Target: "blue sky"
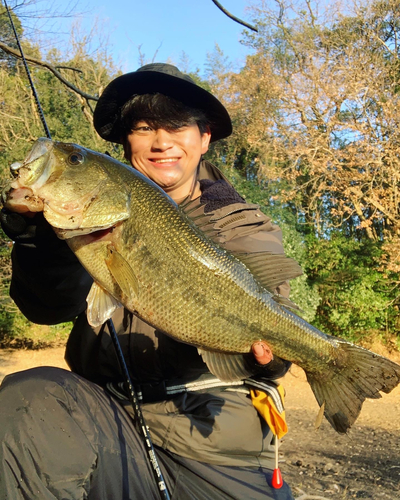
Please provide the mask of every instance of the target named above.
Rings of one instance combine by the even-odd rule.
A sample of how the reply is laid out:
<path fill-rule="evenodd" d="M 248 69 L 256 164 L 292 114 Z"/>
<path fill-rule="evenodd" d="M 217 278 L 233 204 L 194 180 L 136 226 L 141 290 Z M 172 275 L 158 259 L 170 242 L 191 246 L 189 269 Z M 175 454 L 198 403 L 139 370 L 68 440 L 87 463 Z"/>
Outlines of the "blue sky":
<path fill-rule="evenodd" d="M 156 61 L 169 61 L 179 66 L 183 50 L 188 58 L 190 71 L 199 68 L 203 74 L 208 52 L 213 52 L 216 43 L 238 68 L 244 62 L 248 49 L 241 44 L 243 27 L 229 18 L 215 6 L 212 0 L 88 0 L 76 2 L 74 11 L 86 11 L 81 20 L 85 29 L 90 27 L 95 16 L 105 22 L 105 31 L 109 36 L 110 49 L 114 59 L 124 72 L 135 70 L 139 64 L 139 45 L 146 58 L 151 60 L 157 52 Z M 253 0 L 220 0 L 221 4 L 235 16 L 251 23 L 251 15 L 246 9 Z M 61 11 L 67 7 L 75 5 L 69 0 L 40 0 L 39 4 L 42 9 L 47 3 L 51 3 L 54 9 Z M 55 31 L 68 31 L 68 21 L 64 21 Z M 53 35 L 55 44 L 57 36 Z"/>

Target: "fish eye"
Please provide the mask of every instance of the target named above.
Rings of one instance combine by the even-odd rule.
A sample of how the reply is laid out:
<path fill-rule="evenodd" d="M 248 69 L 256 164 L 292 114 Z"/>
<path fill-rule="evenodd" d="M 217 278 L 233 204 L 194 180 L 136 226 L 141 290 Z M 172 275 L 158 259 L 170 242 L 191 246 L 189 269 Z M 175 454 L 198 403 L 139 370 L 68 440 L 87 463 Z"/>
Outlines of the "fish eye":
<path fill-rule="evenodd" d="M 78 165 L 82 163 L 84 159 L 83 155 L 80 153 L 73 152 L 75 153 L 71 153 L 68 158 L 68 162 L 72 165 Z"/>

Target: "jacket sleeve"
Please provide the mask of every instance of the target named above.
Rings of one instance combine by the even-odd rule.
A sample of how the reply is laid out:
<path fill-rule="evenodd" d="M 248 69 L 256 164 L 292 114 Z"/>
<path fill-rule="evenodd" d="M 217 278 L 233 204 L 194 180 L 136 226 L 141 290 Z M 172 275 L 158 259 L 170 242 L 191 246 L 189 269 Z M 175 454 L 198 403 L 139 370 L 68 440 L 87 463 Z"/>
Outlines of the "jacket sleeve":
<path fill-rule="evenodd" d="M 10 290 L 10 295 L 24 315 L 30 320 L 39 324 L 54 324 L 72 320 L 86 308 L 86 298 L 93 280 L 83 268 L 65 242 L 60 240 L 53 233 L 53 236 L 37 242 L 31 242 L 27 244 L 15 243 L 12 252 L 12 276 Z"/>

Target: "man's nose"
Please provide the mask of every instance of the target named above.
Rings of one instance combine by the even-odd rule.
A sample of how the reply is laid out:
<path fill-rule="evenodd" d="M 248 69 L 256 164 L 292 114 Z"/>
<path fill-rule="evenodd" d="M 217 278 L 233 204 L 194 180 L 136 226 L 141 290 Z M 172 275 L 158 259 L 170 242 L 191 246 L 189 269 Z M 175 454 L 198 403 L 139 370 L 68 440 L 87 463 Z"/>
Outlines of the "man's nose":
<path fill-rule="evenodd" d="M 156 132 L 152 146 L 152 148 L 157 150 L 161 150 L 163 151 L 172 147 L 174 143 L 173 142 L 173 136 L 171 133 L 164 129 L 161 128 L 156 130 Z"/>

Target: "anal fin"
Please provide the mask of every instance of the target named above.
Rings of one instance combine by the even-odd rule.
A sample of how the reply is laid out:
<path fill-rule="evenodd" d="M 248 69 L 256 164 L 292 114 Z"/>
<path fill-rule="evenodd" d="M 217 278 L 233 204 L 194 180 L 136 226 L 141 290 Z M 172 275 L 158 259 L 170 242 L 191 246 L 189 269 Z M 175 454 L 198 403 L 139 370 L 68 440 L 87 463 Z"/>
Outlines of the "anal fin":
<path fill-rule="evenodd" d="M 223 381 L 230 382 L 244 379 L 253 375 L 254 373 L 247 368 L 242 354 L 229 354 L 211 351 L 207 351 L 202 349 L 198 349 L 199 352 L 211 373 L 219 379 Z"/>

